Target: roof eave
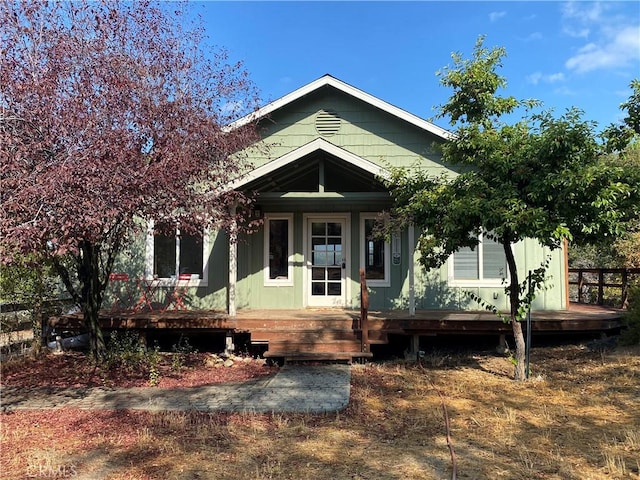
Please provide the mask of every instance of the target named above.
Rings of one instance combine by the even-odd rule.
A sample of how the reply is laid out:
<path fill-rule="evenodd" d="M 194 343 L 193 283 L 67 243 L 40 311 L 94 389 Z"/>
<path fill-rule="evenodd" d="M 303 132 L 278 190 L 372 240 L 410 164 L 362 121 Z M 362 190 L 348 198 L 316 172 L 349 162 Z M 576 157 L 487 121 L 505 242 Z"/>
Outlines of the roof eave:
<path fill-rule="evenodd" d="M 407 122 L 444 140 L 451 140 L 454 136 L 451 132 L 378 98 L 341 81 L 332 76 L 327 74 L 312 82 L 280 98 L 249 114 L 228 125 L 224 130 L 232 130 L 260 119 L 285 106 L 325 86 L 330 86 Z"/>

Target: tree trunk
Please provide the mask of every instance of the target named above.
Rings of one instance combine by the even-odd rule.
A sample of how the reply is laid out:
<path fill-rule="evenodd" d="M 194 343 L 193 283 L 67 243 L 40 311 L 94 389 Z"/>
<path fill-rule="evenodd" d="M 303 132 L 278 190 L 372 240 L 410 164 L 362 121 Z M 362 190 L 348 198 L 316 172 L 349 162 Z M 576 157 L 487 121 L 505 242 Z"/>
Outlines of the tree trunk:
<path fill-rule="evenodd" d="M 526 374 L 525 355 L 526 347 L 521 322 L 517 321 L 512 318 L 511 323 L 516 347 L 515 358 L 516 363 L 515 366 L 514 379 L 517 381 L 522 381 L 526 380 Z"/>
<path fill-rule="evenodd" d="M 99 311 L 102 303 L 103 289 L 100 279 L 100 247 L 84 240 L 81 244 L 81 251 L 79 256 L 78 275 L 81 286 L 81 305 L 85 326 L 87 328 L 90 338 L 90 347 L 91 353 L 95 360 L 99 362 L 105 359 L 106 353 L 106 346 L 101 328 L 99 324 Z"/>
<path fill-rule="evenodd" d="M 106 346 L 104 338 L 99 322 L 99 311 L 101 307 L 111 270 L 122 239 L 119 231 L 111 236 L 116 239 L 103 250 L 103 244 L 83 240 L 79 242 L 77 254 L 71 256 L 74 262 L 75 276 L 70 273 L 69 268 L 56 256 L 52 257 L 53 265 L 73 300 L 81 309 L 85 326 L 90 336 L 90 345 L 91 353 L 95 360 L 101 362 L 106 358 Z"/>
<path fill-rule="evenodd" d="M 517 382 L 526 380 L 526 376 L 525 353 L 526 347 L 521 323 L 517 319 L 517 314 L 520 304 L 519 282 L 516 262 L 511 247 L 511 242 L 505 241 L 503 244 L 510 276 L 509 294 L 510 304 L 510 319 L 516 347 L 515 358 L 515 367 L 514 378 Z"/>

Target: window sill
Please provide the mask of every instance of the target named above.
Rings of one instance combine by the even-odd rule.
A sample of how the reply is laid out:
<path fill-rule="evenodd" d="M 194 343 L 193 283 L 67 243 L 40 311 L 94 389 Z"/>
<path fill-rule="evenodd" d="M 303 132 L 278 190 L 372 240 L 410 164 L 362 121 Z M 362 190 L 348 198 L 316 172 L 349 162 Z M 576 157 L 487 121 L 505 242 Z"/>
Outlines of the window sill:
<path fill-rule="evenodd" d="M 390 287 L 391 285 L 390 281 L 388 280 L 366 280 L 367 286 L 368 287 Z"/>
<path fill-rule="evenodd" d="M 284 281 L 280 281 L 273 280 L 269 281 L 265 281 L 264 284 L 265 287 L 290 287 L 295 286 L 293 282 L 288 280 Z"/>
<path fill-rule="evenodd" d="M 508 279 L 502 280 L 503 279 L 495 280 L 460 280 L 448 279 L 448 287 L 471 287 L 494 288 L 504 288 L 508 283 Z"/>

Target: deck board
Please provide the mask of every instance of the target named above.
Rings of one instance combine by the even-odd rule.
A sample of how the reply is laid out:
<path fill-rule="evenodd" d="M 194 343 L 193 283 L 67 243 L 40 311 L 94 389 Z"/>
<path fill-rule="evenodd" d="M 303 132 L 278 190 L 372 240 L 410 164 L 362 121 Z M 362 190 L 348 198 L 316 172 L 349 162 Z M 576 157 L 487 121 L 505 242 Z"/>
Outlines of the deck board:
<path fill-rule="evenodd" d="M 355 328 L 361 313 L 357 310 L 331 309 L 280 310 L 240 310 L 234 318 L 223 311 L 201 310 L 129 313 L 125 312 L 100 312 L 100 324 L 104 329 L 125 328 L 143 329 L 148 328 L 228 330 L 246 331 L 272 329 L 302 330 L 315 327 L 340 329 L 349 326 Z M 436 333 L 462 333 L 466 331 L 498 332 L 510 327 L 490 312 L 482 311 L 473 312 L 450 310 L 417 310 L 414 316 L 403 310 L 369 311 L 370 330 L 421 330 Z M 533 331 L 563 332 L 572 331 L 606 330 L 620 327 L 624 310 L 588 305 L 571 304 L 568 310 L 532 311 Z M 50 317 L 49 325 L 63 327 L 81 327 L 83 318 L 78 314 Z"/>

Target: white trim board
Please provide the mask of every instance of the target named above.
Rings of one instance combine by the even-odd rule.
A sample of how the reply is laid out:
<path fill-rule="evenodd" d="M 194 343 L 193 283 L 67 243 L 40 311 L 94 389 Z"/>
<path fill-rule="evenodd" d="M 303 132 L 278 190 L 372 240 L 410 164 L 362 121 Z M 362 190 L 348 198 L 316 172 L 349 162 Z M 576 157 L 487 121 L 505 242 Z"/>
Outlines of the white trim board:
<path fill-rule="evenodd" d="M 253 170 L 230 184 L 230 189 L 236 189 L 252 181 L 267 175 L 280 168 L 296 161 L 303 157 L 316 151 L 322 151 L 334 156 L 350 164 L 376 176 L 387 179 L 391 177 L 388 170 L 333 144 L 322 138 L 316 138 L 310 142 L 294 150 Z"/>

